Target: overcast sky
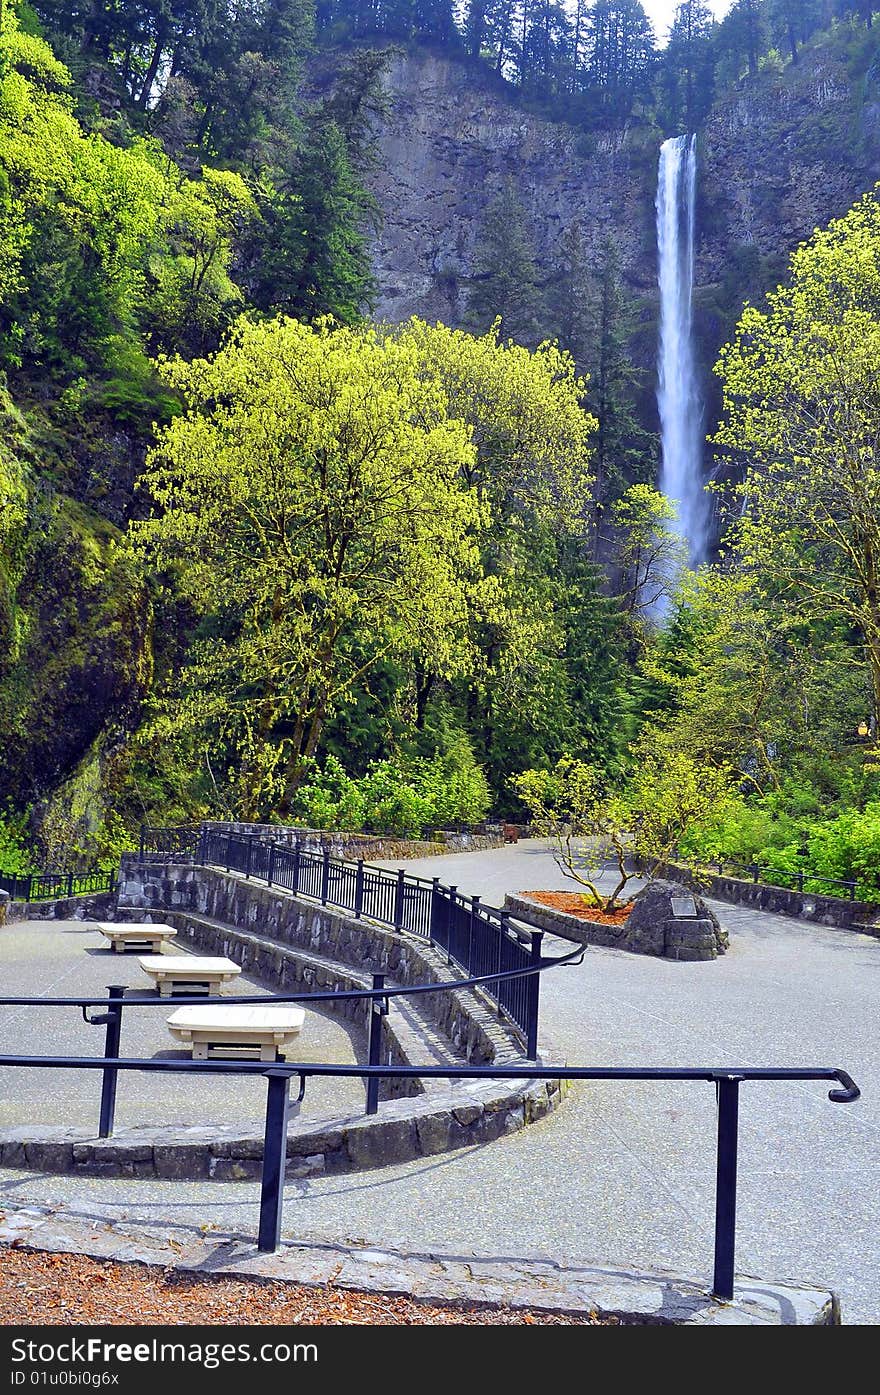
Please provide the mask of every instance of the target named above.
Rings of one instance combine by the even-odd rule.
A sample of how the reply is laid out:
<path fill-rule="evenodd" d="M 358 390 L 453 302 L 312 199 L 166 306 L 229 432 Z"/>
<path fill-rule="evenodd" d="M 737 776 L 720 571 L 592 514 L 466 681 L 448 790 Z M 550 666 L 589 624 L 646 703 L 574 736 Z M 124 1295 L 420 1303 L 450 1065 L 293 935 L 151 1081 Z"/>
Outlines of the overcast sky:
<path fill-rule="evenodd" d="M 655 31 L 662 42 L 664 41 L 669 27 L 673 19 L 679 0 L 642 0 L 645 9 L 652 21 Z M 731 7 L 733 0 L 709 0 L 709 5 L 718 19 L 722 18 Z"/>

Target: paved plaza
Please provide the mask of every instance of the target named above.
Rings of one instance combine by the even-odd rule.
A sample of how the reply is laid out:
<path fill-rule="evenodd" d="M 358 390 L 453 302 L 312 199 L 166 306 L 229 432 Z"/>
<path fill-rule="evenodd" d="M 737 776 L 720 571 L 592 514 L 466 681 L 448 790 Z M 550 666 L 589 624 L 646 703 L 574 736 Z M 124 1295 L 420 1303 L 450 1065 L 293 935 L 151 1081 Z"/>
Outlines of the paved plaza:
<path fill-rule="evenodd" d="M 140 993 L 152 994 L 154 985 L 138 965 L 138 953 L 115 954 L 96 926 L 80 922 L 39 921 L 0 929 L 0 960 L 4 995 L 54 997 L 104 995 L 109 984 L 120 984 Z M 265 1105 L 265 1082 L 260 1078 L 121 1073 L 118 1080 L 116 1127 L 142 1124 L 247 1124 L 261 1134 Z M 97 1124 L 101 1077 L 94 1072 L 60 1071 L 53 1076 L 40 1069 L 16 1068 L 0 1074 L 0 1128 L 28 1123 L 52 1125 Z M 78 1007 L 0 1007 L 0 1053 L 93 1056 L 103 1052 L 105 1028 L 86 1024 Z M 120 1051 L 126 1056 L 189 1058 L 191 1053 L 173 1039 L 165 1024 L 175 1009 L 173 1001 L 165 998 L 153 1006 L 124 1008 Z M 353 1062 L 364 1057 L 365 1035 L 330 1015 L 309 1010 L 295 1050 L 296 1060 Z M 365 1089 L 359 1080 L 324 1081 L 313 1078 L 301 1111 L 303 1117 L 362 1110 Z M 262 994 L 269 990 L 242 973 L 223 996 Z M 100 1006 L 88 1010 L 91 1017 L 102 1012 Z"/>
<path fill-rule="evenodd" d="M 837 1289 L 845 1322 L 880 1322 L 880 1141 L 878 1011 L 880 1000 L 880 942 L 855 933 L 831 930 L 715 902 L 714 907 L 731 934 L 731 952 L 713 963 L 678 963 L 607 949 L 588 949 L 582 966 L 550 971 L 542 978 L 542 1030 L 574 1065 L 840 1066 L 850 1071 L 862 1088 L 862 1099 L 852 1107 L 831 1104 L 822 1083 L 751 1083 L 742 1087 L 738 1271 Z M 564 1262 L 666 1268 L 710 1280 L 714 1189 L 714 1090 L 706 1083 L 607 1083 L 575 1086 L 561 1110 L 522 1131 L 490 1145 L 359 1174 L 300 1179 L 286 1188 L 285 1234 L 316 1242 L 342 1240 L 457 1256 L 549 1256 Z M 254 1234 L 258 1193 L 255 1183 L 209 1184 L 56 1177 L 0 1171 L 0 1200 L 58 1202 L 97 1219 L 113 1215 L 233 1234 Z M 542 844 L 526 842 L 503 850 L 414 861 L 410 870 L 443 879 L 498 906 L 506 891 L 565 888 L 565 881 Z M 31 956 L 11 992 L 57 994 L 78 989 L 55 983 Z M 10 1122 L 32 1106 L 16 1097 L 7 1073 L 0 1083 L 2 1120 Z M 0 1010 L 0 1049 L 30 1049 L 8 1010 Z M 36 946 L 41 926 L 1 932 L 4 961 L 11 933 Z M 53 1038 L 38 1049 L 69 1049 L 70 1041 Z"/>

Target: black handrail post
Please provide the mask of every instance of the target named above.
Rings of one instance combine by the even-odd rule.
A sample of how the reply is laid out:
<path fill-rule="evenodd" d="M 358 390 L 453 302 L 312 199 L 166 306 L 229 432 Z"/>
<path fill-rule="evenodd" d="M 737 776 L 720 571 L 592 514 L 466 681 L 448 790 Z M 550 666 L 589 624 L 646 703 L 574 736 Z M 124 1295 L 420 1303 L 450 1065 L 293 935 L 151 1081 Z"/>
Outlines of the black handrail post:
<path fill-rule="evenodd" d="M 225 869 L 227 873 L 230 871 L 231 863 L 232 835 L 228 833 L 226 843 L 226 867 Z"/>
<path fill-rule="evenodd" d="M 509 938 L 511 933 L 509 926 L 510 918 L 509 912 L 502 911 L 499 924 L 497 939 L 496 971 L 501 974 L 502 968 L 505 939 Z M 505 985 L 501 980 L 496 980 L 490 990 L 495 999 L 499 1016 L 502 1014 L 501 1000 Z"/>
<path fill-rule="evenodd" d="M 369 1066 L 377 1066 L 381 1064 L 381 1049 L 383 1002 L 381 998 L 372 998 L 370 1002 L 368 1061 Z M 377 1076 L 368 1076 L 366 1084 L 366 1115 L 375 1115 L 378 1109 L 380 1080 Z M 378 992 L 384 988 L 385 974 L 374 973 L 372 977 L 372 989 Z"/>
<path fill-rule="evenodd" d="M 741 1077 L 731 1076 L 717 1080 L 718 1102 L 716 1192 L 715 1243 L 713 1294 L 722 1300 L 732 1301 L 734 1293 L 734 1270 L 735 1248 L 739 1089 Z"/>
<path fill-rule="evenodd" d="M 274 866 L 276 850 L 276 843 L 272 841 L 269 847 L 267 874 L 267 884 L 270 889 L 273 884 L 274 870 Z"/>
<path fill-rule="evenodd" d="M 245 878 L 249 880 L 251 873 L 253 838 L 248 838 L 246 844 L 245 874 Z"/>
<path fill-rule="evenodd" d="M 285 1177 L 289 1107 L 289 1074 L 269 1070 L 267 1074 L 267 1098 L 265 1122 L 258 1243 L 259 1252 L 274 1252 L 280 1244 L 283 1204 L 283 1189 Z"/>
<path fill-rule="evenodd" d="M 398 931 L 403 928 L 405 869 L 398 869 L 395 891 L 395 896 L 393 916 L 393 921 L 394 929 Z"/>
<path fill-rule="evenodd" d="M 121 985 L 110 985 L 108 989 L 108 1007 L 106 1015 L 106 1028 L 104 1054 L 106 1059 L 118 1059 L 121 1033 L 122 1005 L 125 987 Z M 107 1066 L 102 1073 L 102 1088 L 98 1137 L 107 1138 L 112 1135 L 114 1124 L 118 1069 Z"/>
<path fill-rule="evenodd" d="M 295 835 L 293 847 L 293 885 L 291 889 L 294 895 L 298 894 L 299 889 L 300 851 L 299 839 Z"/>
<path fill-rule="evenodd" d="M 357 864 L 355 887 L 355 894 L 354 917 L 360 919 L 363 911 L 364 893 L 364 864 L 363 859 L 358 859 Z"/>
<path fill-rule="evenodd" d="M 430 910 L 428 924 L 428 932 L 429 940 L 433 945 L 435 938 L 435 924 L 440 896 L 439 890 L 440 884 L 440 878 L 435 876 L 432 880 L 432 887 L 430 905 Z"/>
<path fill-rule="evenodd" d="M 206 823 L 202 822 L 200 826 L 199 838 L 197 854 L 197 861 L 199 865 L 207 865 L 207 844 L 208 832 Z"/>
<path fill-rule="evenodd" d="M 448 890 L 446 926 L 446 941 L 445 946 L 447 957 L 447 965 L 451 966 L 452 962 L 451 946 L 453 930 L 457 908 L 457 902 L 458 890 L 457 885 L 451 885 Z"/>
<path fill-rule="evenodd" d="M 532 972 L 529 977 L 528 1000 L 528 1024 L 526 1048 L 527 1059 L 536 1061 L 538 1053 L 538 1030 L 540 979 L 541 948 L 543 936 L 543 931 L 532 931 L 530 948 Z"/>
<path fill-rule="evenodd" d="M 325 844 L 322 850 L 322 861 L 321 902 L 322 906 L 326 906 L 328 901 L 329 893 L 330 853 L 329 847 Z"/>
<path fill-rule="evenodd" d="M 474 925 L 475 919 L 478 913 L 479 904 L 481 899 L 479 895 L 474 895 L 471 899 L 470 909 L 468 923 L 468 938 L 466 968 L 469 973 L 473 972 L 473 961 Z"/>

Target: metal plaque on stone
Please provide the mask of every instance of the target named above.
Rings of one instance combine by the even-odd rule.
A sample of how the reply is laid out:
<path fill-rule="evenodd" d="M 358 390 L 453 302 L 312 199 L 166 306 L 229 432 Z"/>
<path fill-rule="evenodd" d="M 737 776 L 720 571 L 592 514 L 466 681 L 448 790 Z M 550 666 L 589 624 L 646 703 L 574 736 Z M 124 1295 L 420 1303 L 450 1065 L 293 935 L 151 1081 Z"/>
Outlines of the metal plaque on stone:
<path fill-rule="evenodd" d="M 682 897 L 671 897 L 671 907 L 673 916 L 677 918 L 697 918 L 698 914 L 694 897 L 684 896 Z"/>

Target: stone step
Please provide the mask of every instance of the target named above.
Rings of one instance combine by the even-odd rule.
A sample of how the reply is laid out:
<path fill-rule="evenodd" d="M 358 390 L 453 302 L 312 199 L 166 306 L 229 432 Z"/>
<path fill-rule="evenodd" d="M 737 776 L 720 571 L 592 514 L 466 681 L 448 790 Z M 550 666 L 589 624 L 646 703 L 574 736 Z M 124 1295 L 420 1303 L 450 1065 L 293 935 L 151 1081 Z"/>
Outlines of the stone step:
<path fill-rule="evenodd" d="M 880 939 L 880 924 L 854 921 L 852 921 L 848 928 L 863 934 Z"/>

